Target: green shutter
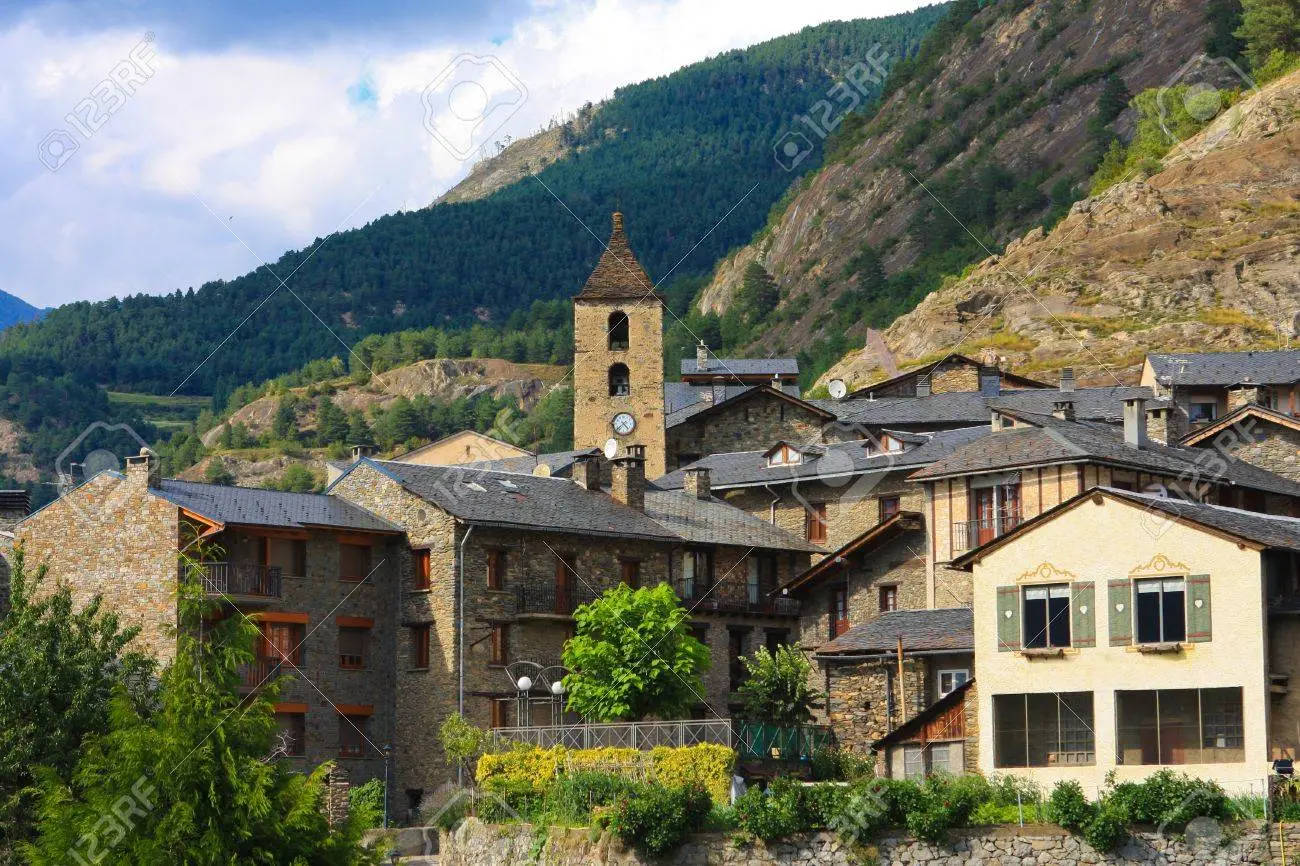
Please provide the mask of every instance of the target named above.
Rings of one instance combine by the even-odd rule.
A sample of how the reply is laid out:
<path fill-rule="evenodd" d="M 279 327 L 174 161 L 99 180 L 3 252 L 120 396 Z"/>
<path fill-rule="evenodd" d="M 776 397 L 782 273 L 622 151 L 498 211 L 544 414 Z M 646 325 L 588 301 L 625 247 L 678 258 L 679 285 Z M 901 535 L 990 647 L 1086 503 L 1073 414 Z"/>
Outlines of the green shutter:
<path fill-rule="evenodd" d="M 1127 579 L 1109 580 L 1108 592 L 1109 634 L 1110 646 L 1126 646 L 1132 644 L 1132 594 L 1131 581 Z"/>
<path fill-rule="evenodd" d="M 1081 581 L 1071 584 L 1071 630 L 1072 646 L 1079 648 L 1094 647 L 1096 643 L 1095 630 L 1095 584 L 1091 581 Z"/>
<path fill-rule="evenodd" d="M 1019 649 L 1021 645 L 1019 615 L 1019 586 L 1012 585 L 997 587 L 997 630 L 999 651 L 1010 651 Z"/>
<path fill-rule="evenodd" d="M 1210 575 L 1192 575 L 1187 578 L 1187 640 L 1191 642 L 1203 642 L 1211 640 L 1211 616 Z"/>

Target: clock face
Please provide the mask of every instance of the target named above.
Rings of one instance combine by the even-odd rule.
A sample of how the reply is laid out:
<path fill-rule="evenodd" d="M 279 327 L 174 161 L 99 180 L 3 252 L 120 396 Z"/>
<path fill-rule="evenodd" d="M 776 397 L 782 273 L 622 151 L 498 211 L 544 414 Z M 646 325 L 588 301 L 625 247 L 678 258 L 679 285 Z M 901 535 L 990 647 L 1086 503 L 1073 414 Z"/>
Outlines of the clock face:
<path fill-rule="evenodd" d="M 634 417 L 630 413 L 622 412 L 615 415 L 612 421 L 612 425 L 615 432 L 621 435 L 625 435 L 632 432 L 636 425 Z"/>

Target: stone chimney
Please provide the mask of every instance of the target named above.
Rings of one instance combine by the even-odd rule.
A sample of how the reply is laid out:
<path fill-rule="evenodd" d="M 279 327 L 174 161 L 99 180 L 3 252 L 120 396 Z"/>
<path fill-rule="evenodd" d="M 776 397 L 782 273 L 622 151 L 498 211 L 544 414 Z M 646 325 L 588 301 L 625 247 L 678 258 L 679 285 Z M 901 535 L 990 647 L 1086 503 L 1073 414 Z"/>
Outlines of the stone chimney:
<path fill-rule="evenodd" d="M 595 455 L 581 455 L 575 458 L 572 469 L 572 480 L 585 490 L 598 490 L 600 486 L 600 471 L 599 458 Z"/>
<path fill-rule="evenodd" d="M 0 530 L 13 531 L 16 525 L 26 517 L 30 510 L 30 495 L 28 491 L 21 489 L 0 490 Z"/>
<path fill-rule="evenodd" d="M 159 487 L 161 483 L 161 476 L 160 463 L 156 454 L 150 449 L 142 446 L 138 455 L 126 457 L 126 475 L 128 480 L 146 487 L 153 488 Z"/>
<path fill-rule="evenodd" d="M 1064 393 L 1074 391 L 1076 387 L 1076 382 L 1073 367 L 1065 367 L 1060 371 L 1059 390 Z"/>
<path fill-rule="evenodd" d="M 979 360 L 981 365 L 988 368 L 1000 369 L 1000 358 L 995 349 L 991 347 L 986 347 L 981 351 Z"/>
<path fill-rule="evenodd" d="M 1263 404 L 1263 395 L 1262 390 L 1258 385 L 1242 384 L 1228 390 L 1226 405 L 1227 411 L 1231 412 L 1244 405 L 1257 404 Z"/>
<path fill-rule="evenodd" d="M 696 348 L 696 362 L 697 372 L 701 372 L 707 370 L 709 366 L 709 351 L 707 346 L 701 339 Z"/>
<path fill-rule="evenodd" d="M 1147 424 L 1149 440 L 1158 444 L 1166 445 L 1170 444 L 1171 426 L 1171 410 L 1167 407 L 1156 407 L 1147 410 L 1148 420 Z"/>
<path fill-rule="evenodd" d="M 329 771 L 325 781 L 326 789 L 324 808 L 328 824 L 332 827 L 340 826 L 348 821 L 350 806 L 350 777 L 348 771 L 336 764 Z"/>
<path fill-rule="evenodd" d="M 644 511 L 646 483 L 644 455 L 629 454 L 612 461 L 611 484 L 611 494 L 615 500 L 639 511 Z"/>
<path fill-rule="evenodd" d="M 1075 420 L 1075 402 L 1071 399 L 1061 399 L 1053 402 L 1052 416 L 1060 420 L 1071 421 Z"/>
<path fill-rule="evenodd" d="M 915 391 L 917 397 L 925 397 L 931 395 L 932 385 L 929 375 L 922 375 L 917 378 Z"/>
<path fill-rule="evenodd" d="M 1147 425 L 1147 417 L 1145 409 L 1146 398 L 1136 397 L 1124 399 L 1123 407 L 1124 443 L 1129 447 L 1139 449 L 1149 447 Z"/>
<path fill-rule="evenodd" d="M 684 470 L 684 489 L 688 495 L 700 500 L 707 500 L 711 498 L 711 473 L 707 467 L 695 467 Z"/>

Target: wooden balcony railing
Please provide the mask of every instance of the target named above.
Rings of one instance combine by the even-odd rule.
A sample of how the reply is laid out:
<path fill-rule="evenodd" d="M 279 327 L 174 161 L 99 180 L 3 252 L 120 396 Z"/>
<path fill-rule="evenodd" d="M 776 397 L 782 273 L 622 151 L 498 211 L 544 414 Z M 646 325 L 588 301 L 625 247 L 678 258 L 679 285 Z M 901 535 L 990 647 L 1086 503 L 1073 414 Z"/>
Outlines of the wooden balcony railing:
<path fill-rule="evenodd" d="M 1002 535 L 1024 522 L 1020 511 L 1008 511 L 991 518 L 982 518 L 966 521 L 953 522 L 953 547 L 954 553 L 970 550 Z"/>
<path fill-rule="evenodd" d="M 701 612 L 738 613 L 778 616 L 798 616 L 800 609 L 798 599 L 768 596 L 765 591 L 755 600 L 733 597 L 734 590 L 748 591 L 742 585 L 718 587 L 711 592 L 699 584 L 691 585 L 679 580 L 672 585 L 686 607 Z M 560 587 L 550 582 L 520 585 L 516 590 L 517 610 L 519 614 L 539 614 L 572 615 L 578 605 L 593 601 L 609 588 L 578 583 Z"/>
<path fill-rule="evenodd" d="M 200 564 L 203 571 L 203 584 L 206 592 L 213 595 L 246 596 L 268 598 L 281 598 L 282 570 L 279 566 L 268 566 L 252 563 L 205 562 Z"/>

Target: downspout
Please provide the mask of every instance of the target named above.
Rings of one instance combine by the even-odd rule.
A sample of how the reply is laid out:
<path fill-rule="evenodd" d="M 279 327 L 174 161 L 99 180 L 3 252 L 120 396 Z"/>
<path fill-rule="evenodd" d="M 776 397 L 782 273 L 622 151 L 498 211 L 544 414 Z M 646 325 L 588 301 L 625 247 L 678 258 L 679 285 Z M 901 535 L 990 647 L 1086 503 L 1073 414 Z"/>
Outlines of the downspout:
<path fill-rule="evenodd" d="M 773 498 L 769 505 L 769 522 L 774 525 L 776 524 L 776 507 L 782 497 L 774 493 L 769 485 L 763 484 L 762 486 Z"/>
<path fill-rule="evenodd" d="M 472 534 L 474 526 L 470 524 L 458 547 L 458 622 L 457 626 L 458 636 L 458 713 L 463 719 L 464 715 L 464 682 L 465 624 L 464 620 L 465 584 L 465 546 Z M 457 761 L 458 784 L 463 784 L 464 761 Z"/>

